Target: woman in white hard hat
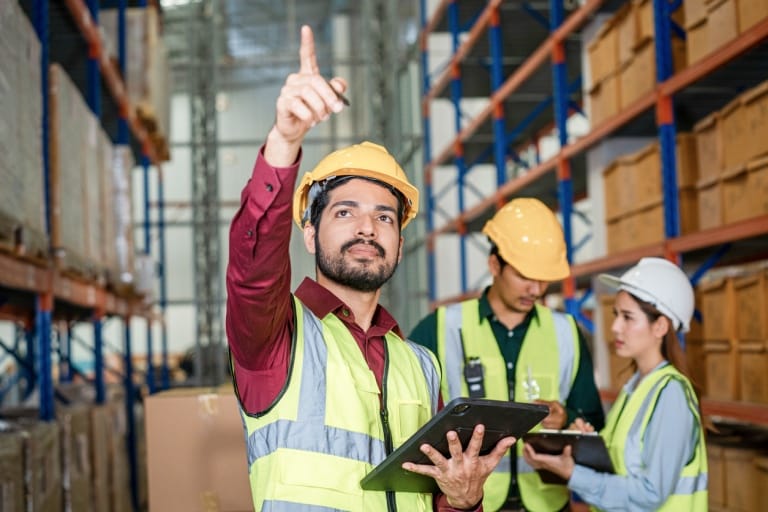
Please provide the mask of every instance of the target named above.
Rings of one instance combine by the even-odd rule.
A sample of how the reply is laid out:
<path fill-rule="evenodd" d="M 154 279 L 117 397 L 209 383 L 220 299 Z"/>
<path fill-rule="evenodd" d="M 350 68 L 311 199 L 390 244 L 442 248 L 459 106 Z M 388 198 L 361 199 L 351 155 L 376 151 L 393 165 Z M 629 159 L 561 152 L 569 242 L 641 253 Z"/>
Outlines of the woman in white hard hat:
<path fill-rule="evenodd" d="M 677 333 L 687 332 L 694 308 L 693 290 L 687 277 L 677 265 L 660 258 L 644 258 L 620 277 L 601 275 L 600 280 L 618 289 L 614 305 L 615 318 L 612 327 L 617 354 L 631 359 L 635 373 L 624 386 L 608 415 L 606 426 L 601 432 L 609 451 L 616 474 L 600 473 L 575 463 L 570 447 L 560 455 L 538 454 L 526 443 L 524 457 L 534 468 L 552 471 L 568 481 L 568 487 L 595 508 L 604 510 L 707 511 L 707 464 L 704 435 L 698 397 L 689 378 Z M 572 427 L 587 431 L 590 427 L 577 420 Z"/>

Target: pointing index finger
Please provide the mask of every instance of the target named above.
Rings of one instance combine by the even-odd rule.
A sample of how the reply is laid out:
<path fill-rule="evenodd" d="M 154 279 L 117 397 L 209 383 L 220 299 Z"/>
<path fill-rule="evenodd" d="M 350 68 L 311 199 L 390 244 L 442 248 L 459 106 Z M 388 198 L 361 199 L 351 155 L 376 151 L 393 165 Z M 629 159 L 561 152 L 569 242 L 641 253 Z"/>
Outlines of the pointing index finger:
<path fill-rule="evenodd" d="M 317 64 L 313 34 L 311 28 L 307 25 L 303 25 L 301 29 L 300 60 L 300 72 L 308 74 L 319 74 L 319 69 Z"/>

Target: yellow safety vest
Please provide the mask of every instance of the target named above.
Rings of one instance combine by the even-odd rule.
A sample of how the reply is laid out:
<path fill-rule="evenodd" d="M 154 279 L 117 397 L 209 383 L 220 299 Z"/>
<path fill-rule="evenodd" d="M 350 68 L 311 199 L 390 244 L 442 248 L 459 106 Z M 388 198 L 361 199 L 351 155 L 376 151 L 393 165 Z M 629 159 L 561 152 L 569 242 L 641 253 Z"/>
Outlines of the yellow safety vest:
<path fill-rule="evenodd" d="M 704 435 L 696 396 L 690 381 L 675 368 L 671 363 L 646 376 L 629 397 L 623 389 L 618 396 L 606 419 L 606 424 L 601 434 L 604 438 L 617 475 L 626 475 L 627 471 L 624 458 L 626 442 L 630 436 L 644 439 L 646 428 L 655 410 L 658 399 L 665 386 L 673 379 L 678 380 L 684 387 L 687 396 L 689 408 L 697 421 L 699 434 L 693 457 L 683 469 L 676 486 L 671 495 L 658 510 L 670 512 L 701 511 L 705 512 L 708 508 L 707 475 L 707 461 Z"/>
<path fill-rule="evenodd" d="M 320 320 L 293 297 L 296 323 L 288 377 L 284 389 L 267 409 L 257 414 L 249 414 L 240 406 L 244 426 L 254 511 L 432 511 L 432 494 L 363 491 L 359 484 L 361 479 L 435 414 L 438 402 L 440 376 L 436 359 L 431 352 L 413 343 L 405 342 L 392 332 L 385 335 L 385 366 L 381 398 L 386 407 L 382 412 L 379 387 L 357 343 L 344 324 L 333 313 Z"/>
<path fill-rule="evenodd" d="M 445 375 L 440 388 L 445 402 L 460 396 L 470 396 L 464 376 L 465 361 L 478 356 L 483 366 L 486 399 L 509 400 L 506 363 L 487 319 L 479 317 L 479 305 L 476 299 L 438 308 L 437 313 L 437 351 Z M 540 387 L 539 399 L 564 402 L 569 395 L 579 364 L 580 354 L 577 327 L 573 317 L 536 305 L 536 317 L 529 325 L 516 364 L 514 391 L 515 401 L 522 402 L 528 401 L 524 385 L 530 368 L 532 377 Z M 527 464 L 522 456 L 523 443 L 517 443 L 517 477 L 520 494 L 526 509 L 535 512 L 548 512 L 560 510 L 570 498 L 566 486 L 546 484 L 542 482 L 537 472 Z M 484 489 L 483 509 L 490 511 L 498 510 L 506 500 L 511 482 L 511 456 L 507 454 L 487 480 Z"/>

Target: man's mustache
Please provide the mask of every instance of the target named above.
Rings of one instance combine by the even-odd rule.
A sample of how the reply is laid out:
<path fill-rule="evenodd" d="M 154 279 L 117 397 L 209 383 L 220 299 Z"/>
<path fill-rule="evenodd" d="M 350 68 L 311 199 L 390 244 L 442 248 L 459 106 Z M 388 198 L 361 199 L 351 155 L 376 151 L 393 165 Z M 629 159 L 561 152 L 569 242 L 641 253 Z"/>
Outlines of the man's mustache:
<path fill-rule="evenodd" d="M 375 248 L 379 256 L 383 258 L 385 255 L 385 251 L 383 247 L 376 242 L 372 240 L 359 239 L 355 239 L 349 241 L 342 245 L 341 252 L 345 252 L 354 246 L 359 244 L 362 245 L 369 245 L 374 248 Z"/>

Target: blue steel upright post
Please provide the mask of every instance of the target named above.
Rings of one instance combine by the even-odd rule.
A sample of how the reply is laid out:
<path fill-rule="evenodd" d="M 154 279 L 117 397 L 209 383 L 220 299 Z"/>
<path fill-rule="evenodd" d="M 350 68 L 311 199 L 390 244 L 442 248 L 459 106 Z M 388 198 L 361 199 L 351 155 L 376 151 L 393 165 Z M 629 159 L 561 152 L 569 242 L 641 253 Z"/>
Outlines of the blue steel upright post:
<path fill-rule="evenodd" d="M 35 329 L 37 336 L 37 363 L 39 394 L 39 418 L 44 421 L 51 421 L 55 419 L 53 382 L 52 380 L 51 337 L 53 298 L 52 289 L 36 296 L 35 321 Z M 49 82 L 48 78 L 49 56 L 49 6 L 47 0 L 34 0 L 34 26 L 41 45 L 41 54 L 40 67 L 41 71 L 42 127 L 43 168 L 45 192 L 46 222 L 47 232 L 50 236 L 51 217 L 50 204 L 50 166 L 48 141 L 49 137 L 49 100 L 48 94 Z M 28 348 L 34 345 L 28 337 Z"/>
<path fill-rule="evenodd" d="M 464 186 L 467 170 L 463 150 L 463 144 L 458 137 L 454 149 L 455 156 L 454 160 L 457 170 L 458 218 L 465 211 Z M 461 101 L 463 93 L 462 89 L 460 65 L 456 62 L 451 69 L 451 98 L 454 106 L 455 118 L 455 127 L 457 138 L 462 129 Z M 466 228 L 460 223 L 458 227 L 458 232 L 460 239 L 460 272 L 461 292 L 466 293 L 468 286 Z M 456 0 L 452 0 L 448 8 L 449 29 L 452 35 L 452 44 L 453 56 L 457 53 L 460 45 L 459 38 L 459 19 L 458 4 Z"/>
<path fill-rule="evenodd" d="M 493 112 L 494 152 L 497 180 L 497 187 L 501 187 L 507 180 L 506 167 L 507 154 L 505 116 L 503 102 L 499 102 Z M 494 7 L 490 19 L 489 39 L 491 58 L 491 89 L 493 94 L 500 88 L 503 82 L 502 51 L 502 32 L 498 7 Z"/>
<path fill-rule="evenodd" d="M 170 388 L 170 374 L 168 362 L 168 334 L 166 322 L 167 298 L 166 258 L 165 243 L 165 231 L 164 184 L 162 167 L 157 166 L 158 184 L 158 267 L 159 289 L 159 303 L 161 314 L 161 354 L 162 358 L 161 365 L 161 379 L 162 389 L 166 390 Z"/>
<path fill-rule="evenodd" d="M 676 161 L 676 133 L 673 98 L 668 95 L 659 95 L 657 100 L 656 117 L 660 147 L 663 191 L 665 227 L 665 235 L 667 239 L 677 237 L 680 232 L 680 226 Z M 672 56 L 670 14 L 670 5 L 668 0 L 653 0 L 654 25 L 655 35 L 654 39 L 656 62 L 656 83 L 661 83 L 670 78 L 674 72 Z M 678 256 L 667 253 L 667 257 L 678 263 Z"/>
<path fill-rule="evenodd" d="M 133 510 L 139 510 L 138 495 L 138 482 L 136 442 L 136 436 L 134 406 L 134 400 L 135 390 L 133 382 L 133 365 L 132 358 L 131 321 L 130 315 L 124 318 L 125 358 L 124 382 L 126 397 L 125 404 L 126 412 L 128 457 L 130 465 L 130 486 Z"/>
<path fill-rule="evenodd" d="M 143 175 L 144 205 L 144 252 L 147 258 L 151 258 L 150 201 L 150 160 L 145 154 L 141 159 Z M 155 393 L 155 383 L 153 359 L 153 324 L 151 314 L 146 320 L 147 324 L 146 329 L 146 382 L 149 394 Z"/>
<path fill-rule="evenodd" d="M 568 133 L 567 126 L 569 103 L 569 89 L 568 85 L 565 46 L 564 41 L 559 39 L 554 42 L 552 50 L 553 95 L 554 113 L 560 148 L 564 148 L 568 143 Z M 572 216 L 573 208 L 573 190 L 570 161 L 562 157 L 558 161 L 557 171 L 558 185 L 558 200 L 562 217 L 563 230 L 569 266 L 573 264 Z M 563 286 L 566 312 L 578 317 L 578 304 L 575 299 L 575 279 L 570 276 L 565 279 Z M 550 30 L 553 34 L 564 21 L 563 0 L 550 0 Z"/>
<path fill-rule="evenodd" d="M 434 230 L 434 202 L 432 182 L 432 172 L 430 165 L 432 157 L 431 142 L 429 93 L 430 89 L 428 50 L 427 15 L 426 0 L 420 0 L 421 46 L 421 62 L 423 82 L 422 87 L 423 149 L 423 159 L 426 169 L 424 180 L 426 203 L 426 231 L 428 235 Z M 434 251 L 434 244 L 430 239 L 427 243 L 427 280 L 428 296 L 430 303 L 436 299 L 436 275 Z"/>
<path fill-rule="evenodd" d="M 125 316 L 125 352 L 124 356 L 125 374 L 125 400 L 127 427 L 126 445 L 130 464 L 130 480 L 132 501 L 134 510 L 138 510 L 138 481 L 136 447 L 136 429 L 134 415 L 134 407 L 133 366 L 131 348 L 131 333 L 130 316 Z M 121 75 L 126 78 L 126 56 L 127 52 L 126 43 L 126 0 L 119 0 L 118 5 L 118 59 Z M 121 105 L 118 123 L 118 144 L 128 146 L 130 142 L 127 120 L 128 113 Z"/>

